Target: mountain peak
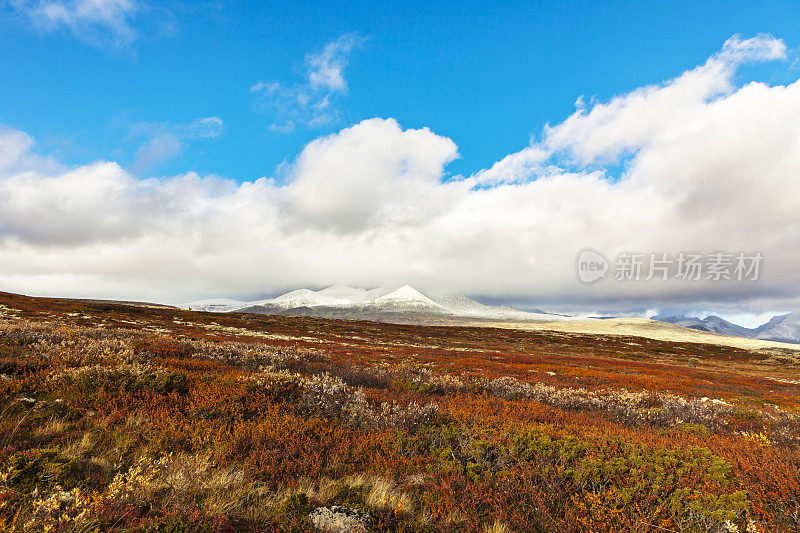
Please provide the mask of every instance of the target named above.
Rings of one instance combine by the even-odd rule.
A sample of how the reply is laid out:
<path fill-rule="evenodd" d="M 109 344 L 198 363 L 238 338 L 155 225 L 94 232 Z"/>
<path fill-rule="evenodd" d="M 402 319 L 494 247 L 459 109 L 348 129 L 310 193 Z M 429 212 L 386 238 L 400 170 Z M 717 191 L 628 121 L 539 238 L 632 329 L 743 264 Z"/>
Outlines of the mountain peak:
<path fill-rule="evenodd" d="M 380 297 L 383 298 L 428 298 L 424 294 L 409 285 L 404 285 Z"/>
<path fill-rule="evenodd" d="M 378 297 L 373 300 L 373 304 L 378 305 L 384 305 L 388 304 L 393 306 L 404 305 L 414 307 L 429 307 L 435 309 L 446 309 L 416 289 L 408 285 L 404 285 L 393 291 Z"/>

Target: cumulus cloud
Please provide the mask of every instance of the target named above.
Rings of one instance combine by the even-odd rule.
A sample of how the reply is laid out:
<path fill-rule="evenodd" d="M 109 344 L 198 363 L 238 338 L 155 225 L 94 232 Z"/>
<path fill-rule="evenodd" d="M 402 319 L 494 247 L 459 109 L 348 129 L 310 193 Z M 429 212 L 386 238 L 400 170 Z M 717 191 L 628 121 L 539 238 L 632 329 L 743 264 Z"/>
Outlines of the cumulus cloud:
<path fill-rule="evenodd" d="M 342 283 L 364 286 L 400 284 L 529 302 L 554 309 L 626 309 L 681 305 L 709 309 L 732 306 L 730 312 L 757 312 L 800 307 L 799 250 L 800 221 L 800 81 L 786 85 L 734 84 L 736 68 L 745 62 L 781 59 L 786 54 L 783 42 L 767 35 L 748 39 L 733 37 L 707 62 L 664 83 L 635 90 L 602 103 L 583 104 L 561 123 L 547 126 L 532 145 L 471 176 L 448 178 L 445 168 L 459 153 L 453 141 L 427 129 L 404 129 L 393 119 L 369 119 L 309 143 L 281 177 L 244 182 L 190 174 L 157 180 L 137 180 L 113 162 L 100 162 L 75 168 L 54 167 L 36 154 L 26 134 L 8 129 L 0 131 L 0 287 L 25 292 L 179 301 L 204 296 L 245 296 L 301 287 Z M 759 251 L 765 258 L 759 282 L 658 281 L 625 283 L 608 280 L 586 286 L 576 279 L 575 262 L 578 252 L 590 246 L 611 257 L 620 252 Z"/>
<path fill-rule="evenodd" d="M 441 179 L 445 165 L 457 157 L 457 148 L 451 139 L 435 135 L 428 128 L 403 131 L 394 120 L 371 119 L 337 133 L 314 141 L 305 148 L 290 170 L 291 184 L 283 190 L 286 194 L 285 212 L 295 226 L 318 228 L 323 231 L 345 233 L 365 232 L 382 225 L 394 227 L 414 225 L 435 215 L 442 207 L 431 202 L 443 197 Z"/>
<path fill-rule="evenodd" d="M 260 110 L 272 114 L 275 120 L 271 127 L 273 131 L 287 133 L 294 131 L 298 125 L 313 128 L 324 126 L 339 120 L 340 111 L 333 102 L 337 97 L 347 92 L 347 84 L 343 74 L 353 50 L 363 45 L 365 38 L 357 33 L 348 33 L 327 44 L 317 53 L 308 54 L 305 59 L 305 73 L 303 82 L 288 87 L 276 82 L 259 82 L 253 85 L 250 90 L 256 97 L 256 107 Z"/>
<path fill-rule="evenodd" d="M 49 32 L 64 29 L 78 39 L 98 48 L 111 48 L 129 50 L 131 46 L 140 36 L 135 23 L 139 19 L 146 18 L 150 24 L 155 23 L 160 33 L 174 33 L 174 22 L 169 11 L 152 6 L 139 0 L 9 0 L 10 7 L 20 16 L 34 25 L 38 30 Z"/>

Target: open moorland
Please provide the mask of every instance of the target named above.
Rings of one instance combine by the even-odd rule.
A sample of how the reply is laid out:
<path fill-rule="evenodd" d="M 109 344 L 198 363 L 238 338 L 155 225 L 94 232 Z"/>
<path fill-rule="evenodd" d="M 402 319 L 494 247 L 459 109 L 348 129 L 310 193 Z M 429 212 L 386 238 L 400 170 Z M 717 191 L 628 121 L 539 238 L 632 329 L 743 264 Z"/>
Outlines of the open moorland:
<path fill-rule="evenodd" d="M 0 526 L 14 531 L 317 531 L 311 517 L 320 507 L 343 506 L 356 512 L 355 531 L 475 532 L 735 532 L 800 531 L 800 359 L 790 347 L 750 348 L 611 335 L 482 327 L 421 326 L 289 316 L 199 313 L 158 306 L 36 298 L 0 292 Z"/>

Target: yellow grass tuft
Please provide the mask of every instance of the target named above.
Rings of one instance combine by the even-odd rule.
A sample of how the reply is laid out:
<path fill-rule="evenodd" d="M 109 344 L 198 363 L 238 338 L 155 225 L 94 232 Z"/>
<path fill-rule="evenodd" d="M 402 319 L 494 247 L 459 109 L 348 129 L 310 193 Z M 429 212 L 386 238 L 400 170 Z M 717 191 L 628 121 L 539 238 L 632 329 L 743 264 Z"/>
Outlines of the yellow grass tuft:
<path fill-rule="evenodd" d="M 512 533 L 512 530 L 508 526 L 503 523 L 499 521 L 495 521 L 490 524 L 485 524 L 483 527 L 483 533 Z"/>
<path fill-rule="evenodd" d="M 33 436 L 40 438 L 50 438 L 58 436 L 64 433 L 68 429 L 70 425 L 67 421 L 56 419 L 50 419 L 45 425 L 37 428 L 33 431 Z"/>

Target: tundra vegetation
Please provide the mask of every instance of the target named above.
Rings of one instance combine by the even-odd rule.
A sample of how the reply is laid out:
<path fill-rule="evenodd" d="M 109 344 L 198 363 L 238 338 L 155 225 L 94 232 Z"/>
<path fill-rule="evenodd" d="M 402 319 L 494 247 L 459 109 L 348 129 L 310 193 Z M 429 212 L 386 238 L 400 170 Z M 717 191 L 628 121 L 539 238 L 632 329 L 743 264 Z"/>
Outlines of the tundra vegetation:
<path fill-rule="evenodd" d="M 671 343 L 637 338 L 458 327 L 429 327 L 292 317 L 194 313 L 166 308 L 0 295 L 0 525 L 12 531 L 315 531 L 311 516 L 320 506 L 342 506 L 369 515 L 367 530 L 405 532 L 646 532 L 737 532 L 800 531 L 800 367 L 792 351 L 763 353 L 719 346 Z"/>

